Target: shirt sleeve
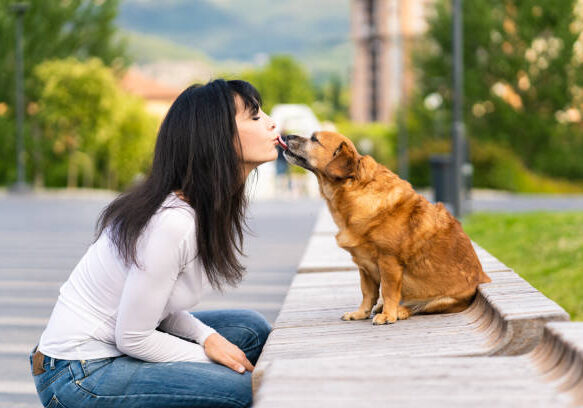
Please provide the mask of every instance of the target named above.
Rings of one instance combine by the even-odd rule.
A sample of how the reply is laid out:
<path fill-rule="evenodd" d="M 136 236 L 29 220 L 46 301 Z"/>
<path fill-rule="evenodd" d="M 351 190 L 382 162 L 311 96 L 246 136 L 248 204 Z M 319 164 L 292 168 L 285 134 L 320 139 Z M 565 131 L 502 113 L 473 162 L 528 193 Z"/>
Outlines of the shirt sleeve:
<path fill-rule="evenodd" d="M 206 355 L 202 346 L 156 329 L 163 319 L 164 310 L 177 279 L 181 266 L 186 234 L 194 232 L 192 227 L 185 232 L 184 226 L 180 224 L 180 220 L 174 220 L 162 213 L 163 218 L 151 229 L 147 228 L 138 244 L 138 261 L 140 268 L 134 265 L 130 268 L 122 293 L 118 310 L 115 333 L 116 347 L 124 354 L 149 362 L 167 362 L 178 361 L 207 362 L 211 361 Z"/>
<path fill-rule="evenodd" d="M 203 345 L 208 336 L 216 332 L 217 331 L 205 324 L 187 311 L 181 311 L 172 314 L 162 321 L 159 327 L 163 331 L 185 338 L 196 341 L 198 344 Z"/>

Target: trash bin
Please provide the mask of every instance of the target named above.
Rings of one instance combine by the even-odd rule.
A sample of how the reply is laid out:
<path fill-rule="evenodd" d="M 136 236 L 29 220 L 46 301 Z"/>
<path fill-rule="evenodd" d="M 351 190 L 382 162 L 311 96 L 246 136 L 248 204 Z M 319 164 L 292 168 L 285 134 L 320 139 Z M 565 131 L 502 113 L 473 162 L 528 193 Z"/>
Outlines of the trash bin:
<path fill-rule="evenodd" d="M 434 192 L 434 202 L 452 203 L 452 197 L 451 172 L 451 156 L 448 154 L 440 154 L 438 155 L 431 155 L 429 159 L 431 172 L 432 185 Z"/>

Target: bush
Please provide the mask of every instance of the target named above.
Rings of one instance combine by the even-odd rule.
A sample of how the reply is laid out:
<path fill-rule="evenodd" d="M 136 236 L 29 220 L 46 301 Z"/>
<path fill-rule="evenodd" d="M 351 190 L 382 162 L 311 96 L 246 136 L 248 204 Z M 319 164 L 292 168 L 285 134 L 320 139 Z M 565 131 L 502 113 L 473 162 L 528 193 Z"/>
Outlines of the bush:
<path fill-rule="evenodd" d="M 468 135 L 504 146 L 512 151 L 526 167 L 546 176 L 583 180 L 583 136 L 582 115 L 583 60 L 579 55 L 583 4 L 576 0 L 506 1 L 473 0 L 463 6 L 463 79 L 464 121 Z M 451 129 L 452 87 L 452 39 L 451 35 L 452 13 L 451 0 L 436 0 L 434 15 L 428 19 L 429 26 L 426 36 L 415 44 L 414 62 L 417 75 L 417 93 L 410 108 L 415 118 L 411 132 L 423 139 L 433 136 L 447 137 Z M 526 188 L 535 177 L 532 173 L 529 178 L 509 182 L 513 188 Z M 424 102 L 431 102 L 432 96 L 440 101 L 427 107 L 433 111 L 423 110 Z M 426 132 L 416 132 L 422 128 Z"/>
<path fill-rule="evenodd" d="M 369 154 L 380 163 L 390 168 L 394 168 L 396 164 L 396 128 L 380 123 L 364 123 L 346 122 L 341 122 L 336 124 L 338 131 L 353 141 L 359 152 L 364 155 Z"/>
<path fill-rule="evenodd" d="M 524 193 L 568 193 L 583 192 L 583 185 L 563 180 L 558 180 L 539 175 L 527 169 L 518 156 L 509 149 L 491 142 L 478 142 L 474 140 L 471 143 L 471 161 L 474 168 L 473 187 L 498 189 Z M 434 154 L 443 153 L 448 153 L 450 149 L 450 142 L 445 140 L 428 141 L 421 147 L 412 149 L 410 153 L 410 182 L 416 186 L 430 186 L 430 174 L 429 157 Z"/>
<path fill-rule="evenodd" d="M 156 120 L 146 110 L 143 102 L 121 90 L 112 69 L 105 66 L 100 60 L 93 58 L 83 62 L 72 58 L 46 61 L 35 68 L 36 79 L 40 86 L 39 110 L 34 123 L 38 127 L 43 146 L 38 147 L 42 163 L 38 170 L 46 186 L 56 187 L 66 185 L 72 187 L 82 186 L 114 189 L 123 188 L 130 184 L 135 176 L 144 171 L 149 164 L 156 134 Z"/>
<path fill-rule="evenodd" d="M 6 116 L 0 116 L 0 184 L 6 183 L 7 184 L 12 184 L 16 179 L 16 128 L 13 121 L 9 120 Z"/>

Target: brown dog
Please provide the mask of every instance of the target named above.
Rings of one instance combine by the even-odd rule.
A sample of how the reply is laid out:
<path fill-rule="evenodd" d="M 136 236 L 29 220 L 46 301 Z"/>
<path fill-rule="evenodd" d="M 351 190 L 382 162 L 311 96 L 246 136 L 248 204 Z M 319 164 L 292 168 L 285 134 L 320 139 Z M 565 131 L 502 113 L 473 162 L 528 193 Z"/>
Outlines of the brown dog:
<path fill-rule="evenodd" d="M 391 323 L 418 313 L 449 313 L 464 310 L 473 300 L 478 284 L 491 281 L 483 271 L 469 239 L 458 222 L 441 203 L 434 205 L 413 190 L 411 185 L 368 156 L 360 156 L 349 138 L 333 132 L 315 132 L 310 139 L 291 135 L 286 137 L 287 149 L 283 152 L 287 161 L 312 171 L 318 178 L 320 190 L 339 229 L 336 239 L 339 246 L 350 252 L 359 270 L 363 300 L 358 310 L 343 314 L 342 320 L 368 319 L 378 299 L 380 287 L 383 302 L 376 306 L 373 324 Z"/>

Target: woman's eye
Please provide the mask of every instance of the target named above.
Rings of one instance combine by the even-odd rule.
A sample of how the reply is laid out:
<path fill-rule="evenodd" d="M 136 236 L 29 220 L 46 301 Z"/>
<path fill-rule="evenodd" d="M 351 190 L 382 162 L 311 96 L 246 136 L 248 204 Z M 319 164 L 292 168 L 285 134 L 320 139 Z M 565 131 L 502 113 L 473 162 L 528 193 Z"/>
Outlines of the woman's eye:
<path fill-rule="evenodd" d="M 255 121 L 260 119 L 260 117 L 258 116 L 254 116 L 256 117 L 252 117 L 252 121 L 253 119 Z"/>

